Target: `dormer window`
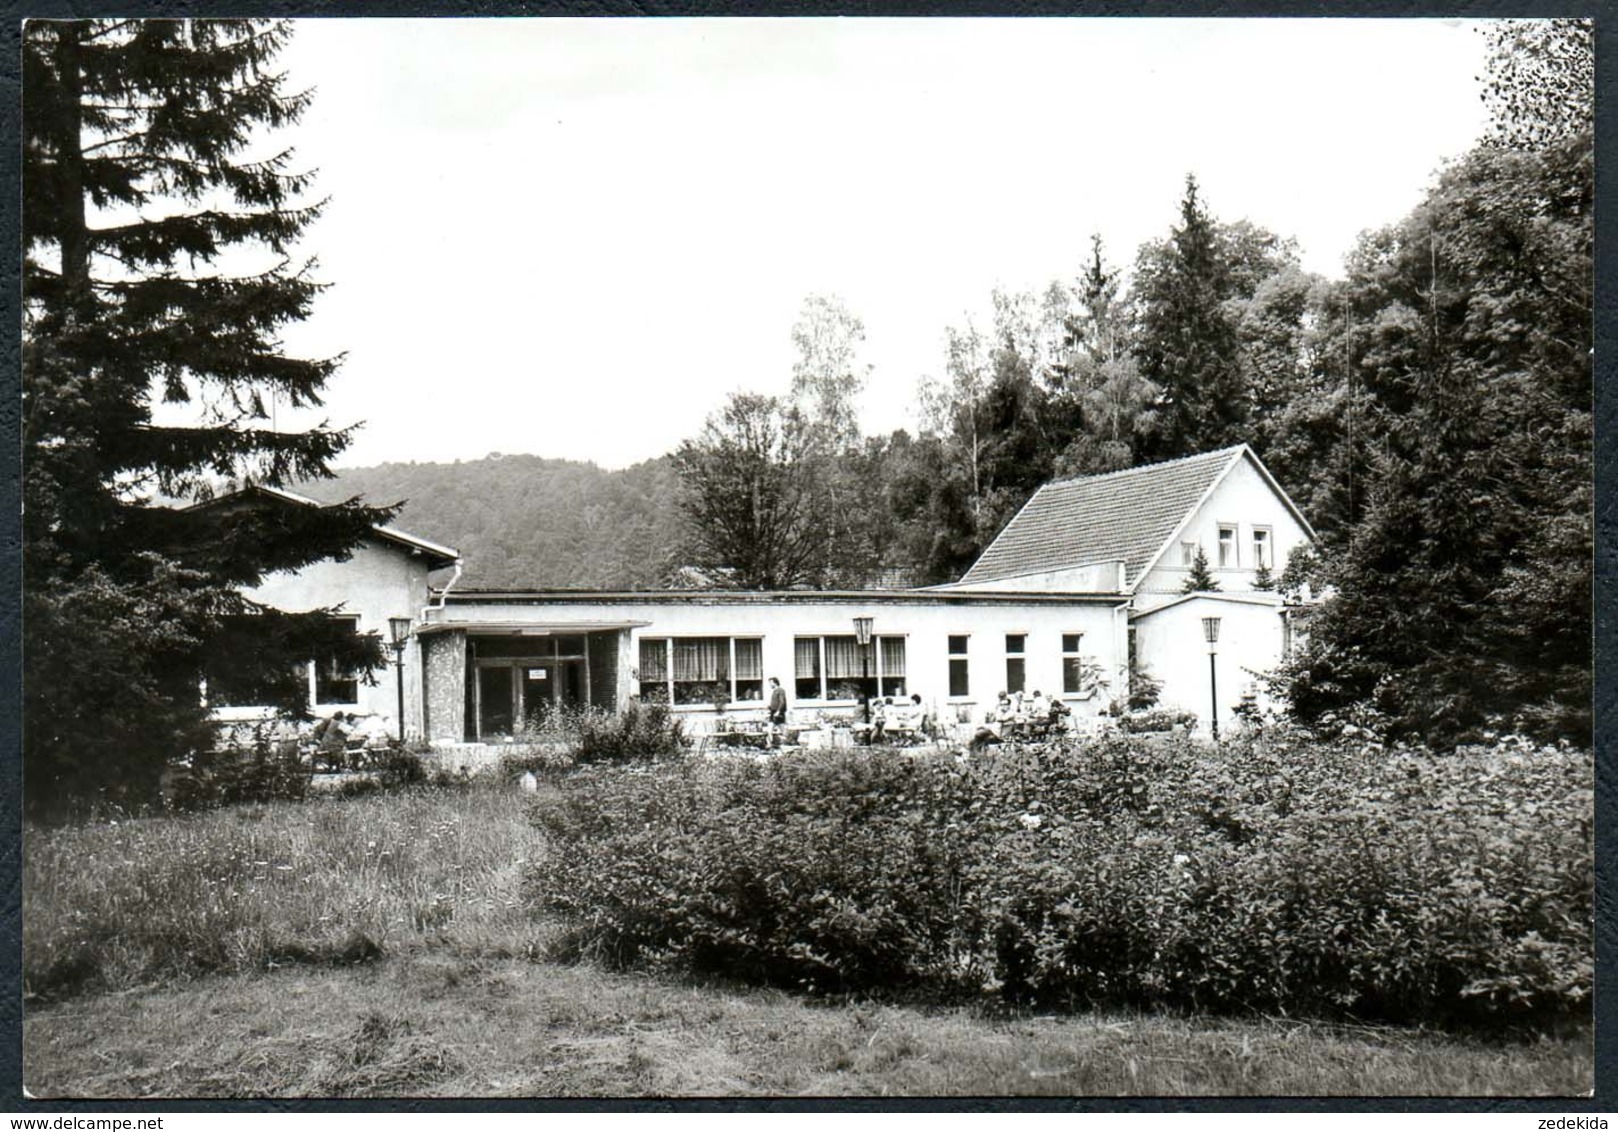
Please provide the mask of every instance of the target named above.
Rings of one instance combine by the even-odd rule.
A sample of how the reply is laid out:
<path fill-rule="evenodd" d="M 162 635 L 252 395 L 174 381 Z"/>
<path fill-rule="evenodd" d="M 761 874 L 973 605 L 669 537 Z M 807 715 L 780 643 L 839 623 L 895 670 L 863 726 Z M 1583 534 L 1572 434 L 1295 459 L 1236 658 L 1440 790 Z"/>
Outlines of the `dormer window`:
<path fill-rule="evenodd" d="M 1255 527 L 1252 532 L 1253 558 L 1254 569 L 1269 568 L 1273 567 L 1270 533 L 1269 528 Z"/>
<path fill-rule="evenodd" d="M 1220 524 L 1218 531 L 1218 568 L 1234 568 L 1238 565 L 1237 558 L 1237 531 L 1235 525 Z"/>

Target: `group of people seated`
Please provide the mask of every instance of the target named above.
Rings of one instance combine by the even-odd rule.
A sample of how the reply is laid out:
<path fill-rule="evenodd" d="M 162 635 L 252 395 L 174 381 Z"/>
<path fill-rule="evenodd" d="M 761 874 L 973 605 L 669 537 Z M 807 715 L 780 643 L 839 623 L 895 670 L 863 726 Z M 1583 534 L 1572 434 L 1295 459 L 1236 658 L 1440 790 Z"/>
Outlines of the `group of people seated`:
<path fill-rule="evenodd" d="M 397 733 L 390 719 L 380 715 L 360 716 L 351 712 L 339 711 L 330 716 L 317 720 L 302 739 L 303 748 L 324 763 L 341 766 L 346 764 L 345 755 L 352 752 L 384 748 L 396 742 Z"/>
<path fill-rule="evenodd" d="M 869 722 L 868 741 L 873 743 L 897 740 L 909 740 L 932 737 L 936 731 L 936 724 L 931 713 L 925 706 L 919 693 L 912 693 L 909 698 L 880 696 L 871 699 L 868 704 Z"/>
<path fill-rule="evenodd" d="M 1062 725 L 1063 718 L 1069 714 L 1069 710 L 1058 698 L 1044 696 L 1037 688 L 1029 694 L 1000 692 L 996 705 L 986 713 L 985 726 L 996 738 L 1018 738 L 1043 735 Z"/>

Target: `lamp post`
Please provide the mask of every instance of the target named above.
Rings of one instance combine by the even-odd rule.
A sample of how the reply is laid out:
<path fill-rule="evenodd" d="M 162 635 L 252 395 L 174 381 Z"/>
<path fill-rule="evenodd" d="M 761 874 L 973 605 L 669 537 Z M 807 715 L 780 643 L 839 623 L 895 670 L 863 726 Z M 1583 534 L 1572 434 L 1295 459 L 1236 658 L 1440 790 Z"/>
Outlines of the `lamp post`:
<path fill-rule="evenodd" d="M 1217 684 L 1215 660 L 1219 635 L 1221 618 L 1215 616 L 1202 618 L 1205 639 L 1209 650 L 1210 674 L 1211 732 L 1214 743 L 1219 742 L 1219 727 L 1217 715 Z"/>
<path fill-rule="evenodd" d="M 403 668 L 403 657 L 405 648 L 411 632 L 412 620 L 407 617 L 389 618 L 390 646 L 393 650 L 396 669 L 397 710 L 399 741 L 402 745 L 405 739 Z"/>
<path fill-rule="evenodd" d="M 856 640 L 861 650 L 862 664 L 862 694 L 864 684 L 869 678 L 869 650 L 872 639 L 873 618 L 868 616 L 858 616 L 853 619 Z M 866 722 L 869 722 L 869 697 L 867 697 Z"/>

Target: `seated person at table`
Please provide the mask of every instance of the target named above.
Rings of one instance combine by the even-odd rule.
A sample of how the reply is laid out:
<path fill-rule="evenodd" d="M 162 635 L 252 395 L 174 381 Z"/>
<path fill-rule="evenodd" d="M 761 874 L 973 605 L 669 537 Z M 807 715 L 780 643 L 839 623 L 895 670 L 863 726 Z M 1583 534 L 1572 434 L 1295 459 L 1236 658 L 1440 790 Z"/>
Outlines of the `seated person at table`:
<path fill-rule="evenodd" d="M 923 704 L 922 699 L 919 693 L 912 693 L 911 699 L 916 720 L 917 731 L 930 738 L 937 732 L 937 724 L 932 715 Z"/>
<path fill-rule="evenodd" d="M 1050 704 L 1037 688 L 1025 703 L 1025 711 L 1029 722 L 1036 726 L 1043 726 L 1048 724 L 1050 716 Z"/>
<path fill-rule="evenodd" d="M 1009 709 L 1006 718 L 1006 730 L 1002 733 L 1016 735 L 1025 730 L 1028 721 L 1022 692 L 1015 692 L 1008 696 Z"/>
<path fill-rule="evenodd" d="M 346 713 L 339 711 L 317 723 L 311 735 L 317 749 L 324 753 L 339 752 L 344 749 L 348 735 L 348 725 Z"/>
<path fill-rule="evenodd" d="M 923 714 L 919 695 L 913 695 L 908 699 L 900 699 L 891 711 L 896 724 L 910 731 L 916 731 L 920 729 Z"/>
<path fill-rule="evenodd" d="M 1008 693 L 1002 691 L 998 694 L 997 703 L 985 714 L 985 723 L 998 739 L 1007 728 L 1013 725 L 1014 711 L 1011 699 Z"/>

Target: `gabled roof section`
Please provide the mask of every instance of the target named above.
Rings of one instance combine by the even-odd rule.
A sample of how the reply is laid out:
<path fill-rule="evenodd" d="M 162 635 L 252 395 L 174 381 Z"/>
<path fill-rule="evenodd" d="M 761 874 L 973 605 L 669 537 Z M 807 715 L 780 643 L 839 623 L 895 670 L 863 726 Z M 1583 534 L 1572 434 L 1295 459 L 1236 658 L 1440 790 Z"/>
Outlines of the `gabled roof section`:
<path fill-rule="evenodd" d="M 375 525 L 371 528 L 374 535 L 383 541 L 406 548 L 427 558 L 429 569 L 438 569 L 454 565 L 461 557 L 459 550 L 435 543 L 389 526 Z M 324 507 L 328 505 L 314 499 L 288 490 L 255 483 L 217 497 L 192 505 L 193 508 L 216 506 L 233 499 L 249 497 L 256 494 L 281 502 L 313 507 Z"/>
<path fill-rule="evenodd" d="M 1177 529 L 1244 454 L 1262 467 L 1244 444 L 1203 454 L 1097 475 L 1054 481 L 1040 487 L 961 579 L 963 585 L 1043 572 L 1084 563 L 1123 561 L 1126 589 L 1134 586 Z"/>

